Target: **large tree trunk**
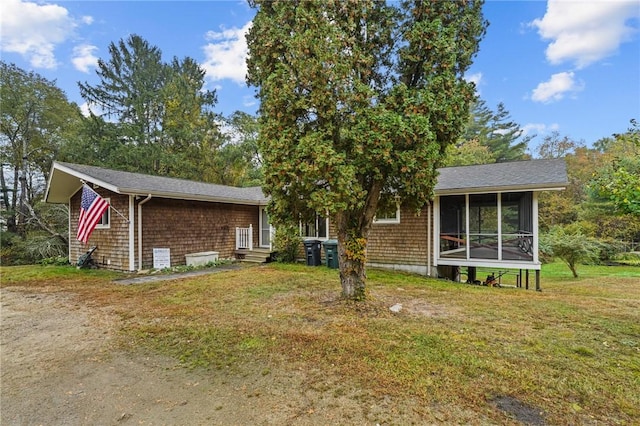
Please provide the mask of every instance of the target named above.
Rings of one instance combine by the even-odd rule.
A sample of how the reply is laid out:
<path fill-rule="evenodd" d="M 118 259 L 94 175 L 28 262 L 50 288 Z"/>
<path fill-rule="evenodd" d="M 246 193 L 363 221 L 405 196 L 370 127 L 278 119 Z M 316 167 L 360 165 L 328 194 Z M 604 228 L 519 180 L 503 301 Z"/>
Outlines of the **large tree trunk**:
<path fill-rule="evenodd" d="M 366 243 L 367 239 L 363 236 L 359 238 L 354 238 L 339 232 L 338 237 L 338 250 L 340 271 L 340 275 L 342 290 L 342 297 L 346 299 L 360 301 L 366 298 L 365 288 L 366 276 L 366 270 L 365 266 L 366 260 Z"/>
<path fill-rule="evenodd" d="M 365 286 L 366 278 L 367 245 L 370 230 L 380 197 L 383 182 L 375 181 L 369 189 L 368 195 L 362 210 L 354 211 L 344 211 L 336 214 L 336 223 L 338 238 L 338 251 L 341 283 L 342 289 L 342 297 L 350 300 L 361 301 L 366 298 Z"/>

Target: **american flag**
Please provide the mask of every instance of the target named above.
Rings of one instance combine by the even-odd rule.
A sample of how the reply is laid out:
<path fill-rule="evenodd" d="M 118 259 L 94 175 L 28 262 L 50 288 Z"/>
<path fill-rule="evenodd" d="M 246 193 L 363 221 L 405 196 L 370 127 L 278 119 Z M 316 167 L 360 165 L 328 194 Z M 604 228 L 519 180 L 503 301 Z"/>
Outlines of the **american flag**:
<path fill-rule="evenodd" d="M 85 244 L 88 242 L 89 237 L 104 213 L 109 206 L 109 204 L 94 191 L 86 185 L 83 185 L 81 204 L 77 236 L 77 240 Z"/>

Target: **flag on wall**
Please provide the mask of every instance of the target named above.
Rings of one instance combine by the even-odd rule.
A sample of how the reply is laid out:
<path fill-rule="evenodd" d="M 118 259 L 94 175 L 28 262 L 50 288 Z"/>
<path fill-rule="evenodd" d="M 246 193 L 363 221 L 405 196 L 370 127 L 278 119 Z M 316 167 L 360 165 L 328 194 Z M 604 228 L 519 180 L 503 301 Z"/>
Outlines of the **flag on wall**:
<path fill-rule="evenodd" d="M 94 191 L 85 184 L 84 183 L 82 192 L 81 205 L 77 235 L 77 240 L 86 244 L 89 238 L 89 237 L 104 213 L 109 206 L 109 203 L 102 198 Z"/>

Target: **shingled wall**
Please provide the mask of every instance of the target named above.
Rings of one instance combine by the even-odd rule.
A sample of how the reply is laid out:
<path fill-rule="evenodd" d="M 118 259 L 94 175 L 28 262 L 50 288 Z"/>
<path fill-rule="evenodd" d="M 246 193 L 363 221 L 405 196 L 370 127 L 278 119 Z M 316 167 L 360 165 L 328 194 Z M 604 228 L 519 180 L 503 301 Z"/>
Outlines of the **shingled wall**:
<path fill-rule="evenodd" d="M 172 266 L 185 264 L 185 254 L 209 251 L 218 251 L 220 258 L 233 258 L 235 248 L 235 227 L 247 227 L 252 223 L 254 232 L 253 238 L 254 242 L 258 242 L 259 207 L 251 206 L 154 198 L 142 206 L 143 228 L 143 268 L 150 268 L 153 264 L 153 248 L 170 248 Z"/>
<path fill-rule="evenodd" d="M 428 218 L 428 208 L 423 208 L 419 215 L 413 210 L 402 207 L 400 214 L 400 223 L 373 223 L 368 242 L 368 263 L 373 266 L 379 266 L 416 272 L 426 273 L 428 235 L 427 230 Z"/>
<path fill-rule="evenodd" d="M 110 213 L 110 223 L 108 228 L 96 228 L 91 235 L 86 246 L 76 240 L 82 191 L 80 190 L 71 198 L 70 207 L 70 263 L 75 264 L 80 256 L 86 252 L 90 247 L 97 246 L 92 256 L 98 266 L 116 270 L 125 271 L 129 270 L 129 251 L 128 247 L 129 227 L 126 219 L 120 216 L 111 208 Z M 129 210 L 129 196 L 116 194 L 101 188 L 93 188 L 101 197 L 109 199 L 110 205 L 127 217 Z"/>

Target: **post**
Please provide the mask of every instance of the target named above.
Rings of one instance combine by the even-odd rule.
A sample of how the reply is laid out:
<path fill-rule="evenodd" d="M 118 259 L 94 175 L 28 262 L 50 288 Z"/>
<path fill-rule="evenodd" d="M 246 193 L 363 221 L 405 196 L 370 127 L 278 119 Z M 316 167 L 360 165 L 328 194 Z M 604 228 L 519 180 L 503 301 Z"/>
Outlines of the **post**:
<path fill-rule="evenodd" d="M 535 272 L 536 276 L 535 278 L 536 280 L 536 291 L 537 291 L 541 292 L 540 277 L 540 270 L 536 270 Z"/>

